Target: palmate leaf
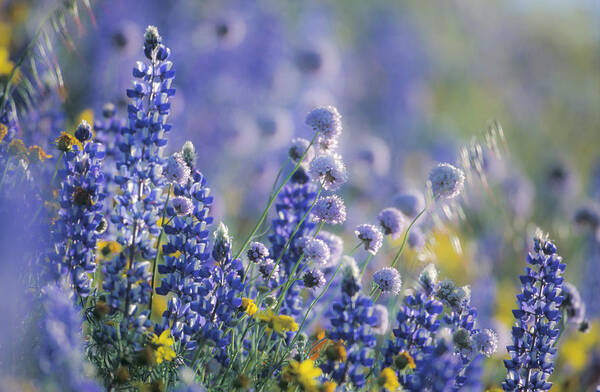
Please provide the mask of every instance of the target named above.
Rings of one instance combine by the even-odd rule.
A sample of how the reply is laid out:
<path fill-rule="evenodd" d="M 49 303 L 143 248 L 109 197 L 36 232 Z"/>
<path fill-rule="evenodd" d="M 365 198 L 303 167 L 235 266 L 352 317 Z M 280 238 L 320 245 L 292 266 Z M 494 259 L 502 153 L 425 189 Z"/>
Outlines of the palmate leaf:
<path fill-rule="evenodd" d="M 75 50 L 75 45 L 68 28 L 68 18 L 73 20 L 77 26 L 79 33 L 83 33 L 83 26 L 80 19 L 78 1 L 87 9 L 93 25 L 95 25 L 95 21 L 89 0 L 70 0 L 66 1 L 58 1 L 56 5 L 42 20 L 32 39 L 16 62 L 4 85 L 0 85 L 0 108 L 4 108 L 8 101 L 17 115 L 23 115 L 35 104 L 40 95 L 38 91 L 46 89 L 58 89 L 61 93 L 65 87 L 61 69 L 52 43 L 58 35 L 63 45 L 69 50 Z"/>

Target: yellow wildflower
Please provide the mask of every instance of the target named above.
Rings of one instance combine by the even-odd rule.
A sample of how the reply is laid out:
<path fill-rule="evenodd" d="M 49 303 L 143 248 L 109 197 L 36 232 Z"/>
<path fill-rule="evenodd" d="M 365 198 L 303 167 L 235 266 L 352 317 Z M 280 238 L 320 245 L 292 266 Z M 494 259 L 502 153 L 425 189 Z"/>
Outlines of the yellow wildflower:
<path fill-rule="evenodd" d="M 336 383 L 331 381 L 328 381 L 323 384 L 319 386 L 319 392 L 335 392 L 337 385 Z"/>
<path fill-rule="evenodd" d="M 283 369 L 282 376 L 282 381 L 288 384 L 294 383 L 301 387 L 303 391 L 317 391 L 317 381 L 314 379 L 322 374 L 321 368 L 314 367 L 314 361 L 308 359 L 301 362 L 292 360 L 287 367 Z"/>
<path fill-rule="evenodd" d="M 298 330 L 298 326 L 292 317 L 285 315 L 274 315 L 272 308 L 265 311 L 257 312 L 255 316 L 259 321 L 264 321 L 267 325 L 267 331 L 275 330 L 276 332 L 281 333 L 288 331 L 294 331 Z"/>
<path fill-rule="evenodd" d="M 385 367 L 381 372 L 378 379 L 378 383 L 384 388 L 391 392 L 399 390 L 400 385 L 397 378 L 395 371 L 388 367 Z"/>
<path fill-rule="evenodd" d="M 21 139 L 13 139 L 9 145 L 8 151 L 9 153 L 10 154 L 14 156 L 19 155 L 24 155 L 28 152 L 27 148 L 24 143 Z"/>
<path fill-rule="evenodd" d="M 14 65 L 14 63 L 9 59 L 9 55 L 8 51 L 6 47 L 1 47 L 0 45 L 0 75 L 8 75 L 12 72 Z"/>
<path fill-rule="evenodd" d="M 66 152 L 71 150 L 73 145 L 77 145 L 81 148 L 82 147 L 80 142 L 73 136 L 65 132 L 61 132 L 61 135 L 57 138 L 55 142 L 57 146 L 57 148 L 61 151 Z"/>
<path fill-rule="evenodd" d="M 52 155 L 50 155 L 43 151 L 43 150 L 40 146 L 36 145 L 29 147 L 29 152 L 28 157 L 31 162 L 43 162 L 47 159 L 52 158 Z"/>
<path fill-rule="evenodd" d="M 4 138 L 5 138 L 8 133 L 8 129 L 5 124 L 0 123 L 0 142 L 2 142 Z"/>
<path fill-rule="evenodd" d="M 107 260 L 111 258 L 110 256 L 121 252 L 122 248 L 121 244 L 115 241 L 98 241 L 97 247 L 100 259 Z"/>
<path fill-rule="evenodd" d="M 250 316 L 254 315 L 257 312 L 258 308 L 254 301 L 251 299 L 244 297 L 242 299 L 241 309 Z"/>
<path fill-rule="evenodd" d="M 156 347 L 156 362 L 160 364 L 165 360 L 170 361 L 175 358 L 176 354 L 172 348 L 173 343 L 174 345 L 174 340 L 171 336 L 171 332 L 170 329 L 165 329 L 158 337 L 156 334 L 152 334 L 151 341 Z"/>

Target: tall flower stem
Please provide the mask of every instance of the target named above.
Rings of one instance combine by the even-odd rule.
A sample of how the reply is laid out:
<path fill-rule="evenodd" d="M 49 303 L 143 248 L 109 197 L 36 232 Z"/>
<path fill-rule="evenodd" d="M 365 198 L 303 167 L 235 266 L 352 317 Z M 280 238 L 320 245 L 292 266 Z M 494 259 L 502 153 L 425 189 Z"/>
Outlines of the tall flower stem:
<path fill-rule="evenodd" d="M 267 205 L 258 221 L 236 254 L 234 258 L 235 259 L 239 258 L 242 253 L 246 248 L 249 244 L 256 233 L 266 218 L 267 214 L 276 198 L 281 191 L 284 186 L 291 178 L 300 166 L 308 152 L 311 147 L 317 138 L 319 133 L 317 132 L 314 136 L 309 145 L 293 169 L 284 180 L 277 188 L 275 192 L 270 197 Z"/>

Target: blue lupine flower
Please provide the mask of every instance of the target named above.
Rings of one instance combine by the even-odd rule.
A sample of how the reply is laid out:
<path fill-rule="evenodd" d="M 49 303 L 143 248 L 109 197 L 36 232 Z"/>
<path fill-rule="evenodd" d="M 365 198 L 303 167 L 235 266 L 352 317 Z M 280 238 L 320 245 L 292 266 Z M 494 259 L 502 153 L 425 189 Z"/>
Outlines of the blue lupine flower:
<path fill-rule="evenodd" d="M 90 124 L 86 122 L 88 121 L 83 120 L 82 121 L 78 126 L 75 131 L 74 136 L 82 143 L 84 143 L 92 139 L 93 133 Z"/>
<path fill-rule="evenodd" d="M 429 180 L 434 198 L 438 199 L 451 199 L 459 195 L 464 186 L 465 177 L 463 171 L 447 163 L 442 163 L 432 169 L 429 175 Z"/>
<path fill-rule="evenodd" d="M 374 255 L 376 254 L 383 244 L 383 235 L 379 229 L 376 226 L 367 224 L 362 224 L 357 226 L 355 230 L 355 234 L 362 243 L 365 250 Z"/>
<path fill-rule="evenodd" d="M 386 267 L 379 270 L 373 274 L 373 281 L 380 289 L 384 293 L 390 293 L 396 296 L 399 292 L 401 287 L 401 277 L 399 272 L 394 268 Z"/>
<path fill-rule="evenodd" d="M 428 265 L 419 276 L 420 285 L 413 293 L 405 296 L 403 305 L 396 315 L 397 327 L 393 329 L 394 338 L 388 341 L 384 354 L 384 365 L 389 367 L 394 361 L 394 357 L 405 351 L 413 358 L 418 368 L 427 363 L 426 356 L 431 352 L 434 338 L 440 326 L 439 316 L 443 310 L 443 304 L 434 297 L 434 291 L 438 273 L 432 265 Z M 409 386 L 413 375 L 402 375 L 400 381 L 403 386 Z"/>
<path fill-rule="evenodd" d="M 318 219 L 328 224 L 342 224 L 346 219 L 346 208 L 343 199 L 336 195 L 329 195 L 331 196 L 320 197 L 316 203 L 313 212 Z"/>
<path fill-rule="evenodd" d="M 312 180 L 321 184 L 325 190 L 331 191 L 335 191 L 348 181 L 347 169 L 342 161 L 340 156 L 333 154 L 327 154 L 318 156 L 311 161 L 309 167 L 309 174 Z"/>
<path fill-rule="evenodd" d="M 90 293 L 91 285 L 88 274 L 93 274 L 96 268 L 95 252 L 96 244 L 100 234 L 97 230 L 103 219 L 102 211 L 104 199 L 102 161 L 105 152 L 100 144 L 90 142 L 85 144 L 82 152 L 77 145 L 64 154 L 64 163 L 65 167 L 62 172 L 63 179 L 59 193 L 60 206 L 59 217 L 53 226 L 54 250 L 48 255 L 53 264 L 50 268 L 67 279 L 69 283 L 80 297 L 85 297 Z M 81 125 L 85 130 L 81 132 L 83 136 L 88 136 L 89 126 Z"/>
<path fill-rule="evenodd" d="M 168 220 L 164 227 L 167 242 L 162 248 L 165 259 L 164 265 L 159 265 L 158 270 L 163 276 L 160 287 L 156 288 L 156 293 L 161 295 L 174 294 L 167 304 L 167 310 L 163 313 L 161 324 L 155 331 L 157 334 L 170 327 L 172 335 L 176 341 L 183 341 L 188 349 L 194 348 L 195 344 L 193 337 L 200 329 L 202 320 L 197 312 L 192 309 L 191 305 L 199 300 L 199 292 L 202 287 L 203 280 L 209 272 L 208 267 L 210 254 L 208 249 L 209 243 L 209 234 L 207 228 L 212 222 L 209 212 L 213 199 L 210 195 L 210 190 L 206 185 L 206 179 L 200 172 L 194 170 L 192 177 L 184 186 L 175 186 L 174 193 L 178 197 L 184 197 L 192 203 L 192 213 L 183 215 L 169 209 L 166 211 Z M 177 258 L 176 253 L 180 254 Z"/>
<path fill-rule="evenodd" d="M 389 207 L 384 209 L 378 214 L 377 218 L 380 225 L 383 229 L 384 234 L 390 235 L 394 238 L 400 235 L 404 227 L 405 223 L 405 219 L 402 213 L 398 209 L 391 207 Z"/>
<path fill-rule="evenodd" d="M 301 176 L 293 177 L 290 182 L 284 186 L 275 203 L 276 216 L 272 221 L 273 232 L 268 237 L 271 244 L 270 256 L 274 259 L 280 258 L 279 271 L 281 282 L 287 280 L 297 262 L 302 255 L 302 247 L 303 237 L 310 237 L 316 225 L 313 218 L 315 209 L 310 212 L 293 237 L 287 250 L 282 254 L 285 246 L 300 221 L 308 212 L 317 194 L 314 184 L 308 182 Z M 281 307 L 281 313 L 294 316 L 299 314 L 302 300 L 299 296 L 301 286 L 294 282 L 287 291 Z M 274 264 L 262 262 L 259 266 L 261 273 L 273 270 Z M 308 262 L 302 260 L 295 273 L 302 274 Z M 298 172 L 302 174 L 304 170 L 300 168 Z M 276 282 L 264 282 L 273 285 Z"/>
<path fill-rule="evenodd" d="M 360 293 L 360 283 L 358 279 L 358 268 L 351 266 L 352 262 L 350 257 L 344 270 L 341 286 L 341 297 L 333 303 L 330 313 L 331 330 L 329 332 L 329 338 L 335 341 L 342 341 L 348 354 L 346 360 L 341 362 L 329 358 L 320 365 L 323 372 L 330 375 L 333 380 L 339 384 L 349 384 L 361 388 L 365 383 L 366 370 L 374 365 L 374 359 L 372 355 L 372 349 L 376 343 L 372 328 L 377 324 L 377 319 L 373 314 L 373 304 L 371 299 Z"/>
<path fill-rule="evenodd" d="M 530 391 L 549 390 L 553 384 L 547 381 L 554 369 L 555 343 L 560 333 L 561 312 L 559 308 L 562 301 L 563 280 L 561 276 L 565 269 L 565 264 L 561 263 L 562 259 L 557 253 L 556 246 L 538 231 L 534 240 L 534 253 L 530 253 L 527 258 L 527 263 L 532 267 L 526 267 L 525 274 L 520 276 L 522 286 L 521 293 L 517 295 L 519 308 L 513 311 L 517 323 L 512 330 L 513 344 L 506 347 L 512 359 L 503 361 L 508 371 L 506 378 L 502 385 L 503 389 L 507 391 Z"/>
<path fill-rule="evenodd" d="M 162 175 L 164 162 L 160 152 L 167 142 L 165 136 L 171 129 L 171 125 L 166 123 L 170 110 L 169 97 L 173 96 L 176 90 L 170 87 L 175 74 L 171 62 L 167 60 L 170 50 L 161 43 L 162 40 L 155 27 L 149 26 L 145 33 L 144 53 L 149 62 L 138 62 L 133 70 L 134 87 L 127 90 L 127 95 L 132 101 L 128 106 L 129 126 L 122 127 L 118 146 L 120 153 L 115 164 L 117 173 L 112 180 L 121 187 L 121 193 L 114 198 L 115 205 L 111 217 L 113 231 L 111 233 L 123 247 L 122 253 L 104 266 L 105 279 L 109 284 L 109 303 L 114 310 L 121 307 L 126 314 L 121 327 L 124 333 L 130 324 L 141 330 L 150 325 L 148 318 L 149 310 L 140 311 L 139 306 L 148 302 L 152 288 L 148 285 L 150 263 L 146 260 L 153 260 L 156 256 L 157 251 L 154 237 L 159 235 L 158 219 L 165 195 L 157 188 L 165 184 Z M 124 282 L 122 275 L 125 272 L 126 277 Z"/>

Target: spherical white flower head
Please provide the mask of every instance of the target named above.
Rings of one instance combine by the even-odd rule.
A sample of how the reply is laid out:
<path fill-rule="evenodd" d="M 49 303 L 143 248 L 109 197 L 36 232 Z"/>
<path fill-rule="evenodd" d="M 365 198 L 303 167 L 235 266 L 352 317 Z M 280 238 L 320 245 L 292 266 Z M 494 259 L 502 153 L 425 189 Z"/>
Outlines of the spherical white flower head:
<path fill-rule="evenodd" d="M 383 234 L 376 226 L 368 224 L 362 224 L 356 227 L 355 234 L 362 243 L 366 251 L 374 255 L 376 254 L 381 247 L 383 243 Z"/>
<path fill-rule="evenodd" d="M 179 196 L 172 199 L 172 205 L 177 215 L 184 216 L 188 215 L 192 213 L 194 209 L 194 205 L 191 199 L 183 196 Z"/>
<path fill-rule="evenodd" d="M 304 154 L 303 162 L 311 162 L 314 158 L 314 150 L 309 141 L 303 138 L 295 138 L 291 140 L 291 145 L 288 151 L 288 155 L 290 159 L 293 163 L 298 163 L 301 159 Z"/>
<path fill-rule="evenodd" d="M 436 199 L 451 199 L 459 195 L 464 186 L 465 177 L 463 171 L 447 163 L 442 163 L 432 169 L 429 175 L 429 182 L 430 182 L 433 195 Z"/>
<path fill-rule="evenodd" d="M 311 111 L 307 116 L 304 122 L 326 138 L 330 139 L 339 137 L 342 130 L 341 116 L 335 107 L 331 106 L 324 107 L 319 107 Z"/>
<path fill-rule="evenodd" d="M 565 310 L 567 318 L 567 322 L 574 324 L 579 324 L 584 321 L 585 317 L 585 303 L 582 301 L 581 296 L 577 288 L 572 284 L 568 282 L 563 282 L 563 292 L 561 293 L 564 298 L 560 306 L 561 308 Z"/>
<path fill-rule="evenodd" d="M 307 262 L 322 266 L 326 265 L 330 257 L 330 253 L 329 249 L 324 241 L 318 239 L 308 238 L 304 244 L 303 249 L 304 257 Z"/>
<path fill-rule="evenodd" d="M 395 295 L 399 293 L 401 286 L 401 277 L 398 271 L 394 268 L 386 267 L 373 274 L 373 280 L 379 287 L 384 293 L 391 293 Z"/>
<path fill-rule="evenodd" d="M 384 234 L 390 235 L 394 238 L 398 237 L 401 233 L 404 228 L 405 224 L 405 219 L 403 214 L 397 209 L 392 207 L 389 207 L 382 210 L 377 217 L 378 220 L 383 230 Z"/>
<path fill-rule="evenodd" d="M 258 267 L 258 270 L 264 280 L 268 279 L 269 275 L 273 280 L 277 281 L 279 277 L 279 271 L 280 273 L 279 266 L 272 259 L 268 258 L 261 262 Z"/>
<path fill-rule="evenodd" d="M 351 277 L 357 280 L 360 275 L 360 270 L 355 259 L 353 257 L 345 255 L 342 259 L 342 268 L 341 266 L 343 276 L 346 277 Z"/>
<path fill-rule="evenodd" d="M 321 230 L 316 237 L 316 238 L 324 241 L 327 245 L 330 251 L 330 257 L 325 267 L 330 267 L 336 265 L 342 255 L 343 251 L 343 241 L 341 237 L 337 235 L 327 231 Z"/>
<path fill-rule="evenodd" d="M 494 330 L 490 329 L 482 329 L 477 333 L 473 336 L 472 341 L 475 348 L 480 352 L 487 357 L 489 357 L 494 354 L 497 350 L 498 342 L 498 335 Z"/>
<path fill-rule="evenodd" d="M 309 289 L 317 289 L 322 287 L 325 285 L 326 281 L 325 277 L 322 271 L 318 269 L 310 269 L 305 272 L 302 278 L 304 286 Z"/>
<path fill-rule="evenodd" d="M 165 166 L 163 170 L 163 175 L 168 181 L 172 183 L 181 185 L 185 185 L 190 177 L 191 171 L 189 167 L 186 163 L 181 154 L 175 153 L 169 157 Z"/>
<path fill-rule="evenodd" d="M 309 167 L 309 174 L 312 180 L 323 184 L 323 189 L 330 191 L 335 191 L 348 180 L 347 170 L 340 157 L 334 154 L 328 154 L 324 155 L 321 155 L 312 160 Z"/>
<path fill-rule="evenodd" d="M 376 324 L 372 327 L 372 331 L 376 334 L 385 335 L 389 327 L 389 316 L 387 308 L 383 305 L 379 304 L 373 305 L 373 315 L 376 319 Z"/>
<path fill-rule="evenodd" d="M 419 276 L 419 282 L 426 287 L 431 287 L 435 286 L 437 282 L 438 272 L 434 264 L 428 264 L 422 271 Z"/>
<path fill-rule="evenodd" d="M 393 202 L 394 206 L 400 210 L 403 214 L 412 219 L 415 216 L 425 207 L 424 198 L 422 194 L 418 192 L 409 192 L 396 195 Z"/>
<path fill-rule="evenodd" d="M 262 262 L 268 258 L 270 254 L 269 251 L 263 243 L 259 242 L 251 242 L 249 248 L 247 252 L 248 259 L 253 262 L 256 263 Z"/>
<path fill-rule="evenodd" d="M 346 208 L 342 198 L 336 195 L 327 196 L 319 198 L 313 209 L 313 211 L 317 218 L 329 224 L 342 224 L 346 219 Z"/>
<path fill-rule="evenodd" d="M 193 167 L 196 159 L 196 155 L 195 148 L 192 142 L 190 141 L 186 141 L 183 146 L 182 148 L 181 155 L 183 159 L 189 167 Z"/>

